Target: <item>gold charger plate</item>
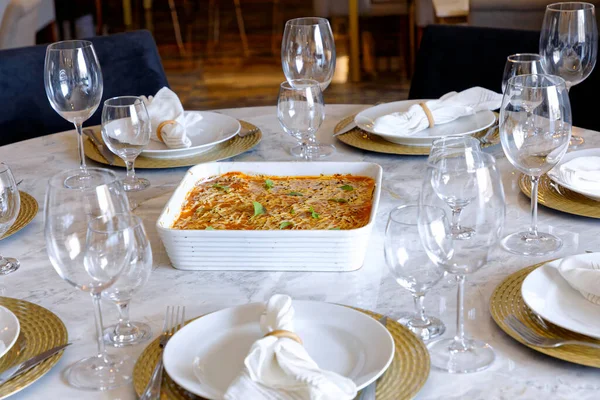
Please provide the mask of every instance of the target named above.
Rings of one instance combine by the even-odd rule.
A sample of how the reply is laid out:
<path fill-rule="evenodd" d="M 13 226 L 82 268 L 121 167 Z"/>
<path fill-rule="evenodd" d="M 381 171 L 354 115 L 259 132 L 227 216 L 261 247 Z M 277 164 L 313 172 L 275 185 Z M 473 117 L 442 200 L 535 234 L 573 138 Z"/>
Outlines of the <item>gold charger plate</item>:
<path fill-rule="evenodd" d="M 538 202 L 547 207 L 560 211 L 576 215 L 594 218 L 600 218 L 600 202 L 591 199 L 578 193 L 574 192 L 559 185 L 552 181 L 547 175 L 543 175 L 540 179 L 538 190 Z M 519 178 L 519 186 L 522 192 L 527 196 L 531 198 L 531 178 L 522 174 Z"/>
<path fill-rule="evenodd" d="M 541 322 L 538 317 L 525 303 L 521 294 L 522 284 L 527 275 L 545 263 L 540 263 L 520 270 L 507 277 L 494 291 L 490 300 L 490 311 L 493 319 L 501 329 L 518 342 L 534 350 L 552 357 L 578 364 L 593 367 L 600 368 L 600 350 L 589 347 L 567 345 L 555 348 L 543 348 L 527 344 L 522 338 L 503 321 L 507 316 L 513 314 L 528 327 L 538 334 L 548 338 L 582 340 L 593 342 L 600 345 L 600 341 L 559 327 L 546 321 Z"/>
<path fill-rule="evenodd" d="M 13 224 L 0 240 L 4 239 L 10 236 L 19 231 L 29 224 L 37 214 L 38 210 L 38 204 L 36 200 L 30 195 L 22 191 L 19 191 L 20 195 L 20 208 L 18 216 Z"/>
<path fill-rule="evenodd" d="M 423 342 L 402 325 L 390 319 L 387 323 L 387 328 L 394 339 L 395 347 L 395 353 L 391 365 L 378 381 L 376 393 L 377 400 L 397 400 L 412 399 L 419 391 L 425 383 L 428 377 L 430 368 L 430 361 L 427 349 Z M 161 350 L 159 346 L 159 337 L 147 346 L 137 361 L 134 368 L 134 386 L 136 393 L 140 396 L 150 379 L 153 370 L 161 354 Z M 161 400 L 189 400 L 201 398 L 186 391 L 176 384 L 164 372 L 161 396 Z M 383 315 L 360 309 L 356 309 L 376 319 L 380 319 Z"/>
<path fill-rule="evenodd" d="M 40 353 L 68 342 L 68 334 L 65 325 L 54 313 L 38 305 L 22 300 L 0 296 L 0 305 L 5 307 L 16 315 L 20 324 L 20 333 L 16 343 L 0 360 L 0 372 L 15 364 L 22 362 Z M 61 358 L 63 350 L 24 373 L 0 385 L 0 399 L 3 399 L 27 387 L 45 375 Z"/>
<path fill-rule="evenodd" d="M 357 127 L 348 132 L 335 138 L 348 145 L 361 149 L 380 153 L 406 155 L 429 155 L 431 146 L 412 146 L 393 143 L 386 140 L 378 136 L 365 131 Z M 481 143 L 482 148 L 489 147 L 499 143 L 499 132 L 497 127 L 494 132 L 489 135 L 486 142 Z M 340 131 L 353 121 L 356 114 L 343 118 L 335 127 L 334 134 Z M 480 140 L 485 135 L 488 130 L 486 129 L 472 135 Z M 498 117 L 495 112 L 496 118 Z"/>
<path fill-rule="evenodd" d="M 170 168 L 192 166 L 202 163 L 217 161 L 233 157 L 243 153 L 251 149 L 259 143 L 262 137 L 262 133 L 259 129 L 256 133 L 242 137 L 238 135 L 227 141 L 219 144 L 208 151 L 191 157 L 171 159 L 159 159 L 140 156 L 135 159 L 135 169 L 153 169 Z M 104 164 L 109 165 L 108 161 L 100 153 L 87 137 L 85 137 L 84 144 L 84 151 L 86 156 L 95 161 Z M 249 130 L 258 129 L 255 125 L 240 120 L 241 128 Z M 125 167 L 125 163 L 116 155 L 113 166 Z"/>

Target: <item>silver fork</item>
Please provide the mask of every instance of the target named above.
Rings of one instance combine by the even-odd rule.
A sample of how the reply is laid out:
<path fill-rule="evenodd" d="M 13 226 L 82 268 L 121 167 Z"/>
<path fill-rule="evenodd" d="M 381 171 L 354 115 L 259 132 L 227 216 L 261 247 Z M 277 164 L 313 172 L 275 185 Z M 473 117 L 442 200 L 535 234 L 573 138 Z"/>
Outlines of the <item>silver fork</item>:
<path fill-rule="evenodd" d="M 160 340 L 161 355 L 152 374 L 151 379 L 139 399 L 142 400 L 159 400 L 161 395 L 162 373 L 163 368 L 162 351 L 171 337 L 180 329 L 185 325 L 185 306 L 168 306 L 166 311 L 162 334 Z"/>
<path fill-rule="evenodd" d="M 515 315 L 510 315 L 505 318 L 504 322 L 518 334 L 524 341 L 533 346 L 549 348 L 553 348 L 565 345 L 580 345 L 600 349 L 600 344 L 598 344 L 586 341 L 554 339 L 541 336 L 533 331 L 519 320 Z"/>

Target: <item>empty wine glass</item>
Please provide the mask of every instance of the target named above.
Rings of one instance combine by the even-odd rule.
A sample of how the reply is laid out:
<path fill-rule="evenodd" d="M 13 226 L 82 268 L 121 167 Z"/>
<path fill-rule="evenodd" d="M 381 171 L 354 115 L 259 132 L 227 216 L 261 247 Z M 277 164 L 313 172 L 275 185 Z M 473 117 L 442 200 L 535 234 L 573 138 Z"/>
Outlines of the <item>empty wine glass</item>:
<path fill-rule="evenodd" d="M 513 253 L 532 256 L 540 256 L 549 254 L 561 248 L 563 240 L 548 233 L 539 232 L 537 225 L 538 184 L 541 175 L 549 171 L 562 159 L 568 148 L 572 124 L 570 104 L 565 82 L 561 77 L 548 75 L 522 75 L 510 78 L 505 92 L 500 112 L 500 134 L 503 150 L 511 164 L 521 172 L 531 177 L 531 226 L 528 231 L 514 233 L 503 239 L 502 244 L 505 249 Z M 539 103 L 533 111 L 524 104 Z"/>
<path fill-rule="evenodd" d="M 488 367 L 494 361 L 495 357 L 492 347 L 481 341 L 467 338 L 464 328 L 464 286 L 466 275 L 476 272 L 487 263 L 491 250 L 495 248 L 501 237 L 505 216 L 505 201 L 501 175 L 496 166 L 494 156 L 481 152 L 460 152 L 446 174 L 448 164 L 442 159 L 429 161 L 420 195 L 419 230 L 423 245 L 433 263 L 444 268 L 448 273 L 456 275 L 458 285 L 457 298 L 457 326 L 454 338 L 442 339 L 433 342 L 428 345 L 432 366 L 453 373 L 465 373 L 479 371 Z M 436 188 L 440 186 L 438 180 L 444 179 L 464 181 L 463 175 L 469 175 L 473 189 L 471 201 L 463 210 L 461 217 L 468 225 L 474 228 L 475 234 L 467 239 L 457 240 L 453 238 L 451 225 L 444 219 L 439 218 L 439 209 L 449 212 L 448 205 L 440 197 Z"/>
<path fill-rule="evenodd" d="M 281 83 L 278 97 L 277 110 L 278 119 L 284 131 L 292 136 L 302 144 L 289 150 L 293 156 L 308 160 L 325 157 L 333 153 L 336 149 L 331 145 L 318 143 L 315 135 L 324 120 L 325 113 L 322 93 L 318 83 L 314 80 L 301 79 Z"/>
<path fill-rule="evenodd" d="M 442 137 L 433 141 L 432 146 L 430 150 L 429 158 L 438 157 L 444 152 L 450 150 L 450 151 L 471 149 L 469 150 L 474 151 L 480 151 L 481 149 L 480 141 L 470 136 L 445 136 L 447 137 Z"/>
<path fill-rule="evenodd" d="M 127 167 L 127 176 L 123 181 L 123 185 L 126 191 L 137 191 L 145 189 L 151 184 L 147 179 L 135 177 L 134 162 L 138 156 L 149 143 L 151 134 L 151 124 L 148 112 L 142 99 L 134 96 L 121 96 L 105 100 L 102 115 L 102 137 L 109 149 L 123 160 Z"/>
<path fill-rule="evenodd" d="M 543 67 L 546 74 L 559 76 L 565 80 L 567 91 L 573 86 L 579 84 L 590 75 L 595 66 L 597 58 L 598 36 L 595 8 L 594 4 L 579 2 L 563 2 L 547 5 L 540 37 L 539 48 Z M 570 142 L 571 146 L 575 147 L 584 143 L 584 139 L 579 136 L 572 136 Z"/>
<path fill-rule="evenodd" d="M 44 81 L 46 94 L 51 106 L 61 117 L 74 124 L 78 135 L 78 147 L 80 163 L 80 171 L 76 171 L 75 175 L 66 178 L 65 185 L 73 187 L 78 187 L 82 185 L 81 180 L 86 178 L 86 169 L 82 131 L 82 123 L 89 119 L 99 106 L 103 91 L 103 79 L 99 63 L 93 46 L 91 42 L 82 40 L 73 40 L 54 43 L 48 46 L 46 51 Z"/>
<path fill-rule="evenodd" d="M 20 194 L 13 175 L 9 167 L 5 163 L 0 163 L 0 239 L 7 232 L 14 223 L 20 211 Z M 19 268 L 20 264 L 17 259 L 4 257 L 0 255 L 0 275 L 6 275 L 15 271 Z"/>
<path fill-rule="evenodd" d="M 544 72 L 542 66 L 541 57 L 539 54 L 531 53 L 519 53 L 508 56 L 505 66 L 502 81 L 502 93 L 504 93 L 508 80 L 514 76 L 536 74 L 543 74 Z"/>
<path fill-rule="evenodd" d="M 64 185 L 64 181 L 76 171 L 68 170 L 55 175 L 49 180 L 45 204 L 45 236 L 48 255 L 52 265 L 61 278 L 79 290 L 90 293 L 93 301 L 98 347 L 97 355 L 83 359 L 70 366 L 66 372 L 66 380 L 74 387 L 93 390 L 109 390 L 131 381 L 132 365 L 127 358 L 106 353 L 103 338 L 101 307 L 101 292 L 111 286 L 116 280 L 130 258 L 132 240 L 128 221 L 117 216 L 129 213 L 129 206 L 126 193 L 114 173 L 105 169 L 87 168 L 86 188 L 72 188 Z"/>
<path fill-rule="evenodd" d="M 132 298 L 147 282 L 152 270 L 152 250 L 141 219 L 137 217 L 126 214 L 116 216 L 122 220 L 130 219 L 129 223 L 132 233 L 131 256 L 115 283 L 101 293 L 103 298 L 114 303 L 119 311 L 119 322 L 114 326 L 107 327 L 104 333 L 104 338 L 107 343 L 116 347 L 120 347 L 142 343 L 152 337 L 151 329 L 148 325 L 140 322 L 132 322 L 129 318 L 129 304 Z"/>
<path fill-rule="evenodd" d="M 336 62 L 336 53 L 335 44 L 331 28 L 327 19 L 323 18 L 310 17 L 287 20 L 282 40 L 281 54 L 282 64 L 285 77 L 289 81 L 300 79 L 311 79 L 317 81 L 323 91 L 327 88 L 333 78 Z"/>
<path fill-rule="evenodd" d="M 426 292 L 439 282 L 444 275 L 444 269 L 431 262 L 421 242 L 418 226 L 418 215 L 419 207 L 415 205 L 399 206 L 391 211 L 385 232 L 384 253 L 386 262 L 391 272 L 398 284 L 409 291 L 413 295 L 415 309 L 415 313 L 403 313 L 398 322 L 408 327 L 411 331 L 424 340 L 428 340 L 442 335 L 445 331 L 445 325 L 439 319 L 426 315 L 424 305 L 424 300 Z M 438 213 L 432 212 L 427 215 L 430 219 L 429 224 L 438 224 L 445 216 L 443 210 L 438 209 Z"/>

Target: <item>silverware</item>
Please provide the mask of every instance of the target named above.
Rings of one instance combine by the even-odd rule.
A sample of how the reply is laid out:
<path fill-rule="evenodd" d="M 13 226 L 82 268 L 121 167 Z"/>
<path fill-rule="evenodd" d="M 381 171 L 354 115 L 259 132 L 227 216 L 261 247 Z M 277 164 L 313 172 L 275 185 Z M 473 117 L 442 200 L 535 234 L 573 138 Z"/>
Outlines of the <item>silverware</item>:
<path fill-rule="evenodd" d="M 162 372 L 163 368 L 162 351 L 171 337 L 180 329 L 185 325 L 185 306 L 168 306 L 166 311 L 162 334 L 160 340 L 161 354 L 152 374 L 151 379 L 139 399 L 140 400 L 159 400 L 161 394 Z"/>
<path fill-rule="evenodd" d="M 526 342 L 531 345 L 538 347 L 553 348 L 565 345 L 580 345 L 600 349 L 600 344 L 598 344 L 586 341 L 574 340 L 567 340 L 547 338 L 540 335 L 533 331 L 522 322 L 514 315 L 510 315 L 503 321 L 512 329 Z"/>
<path fill-rule="evenodd" d="M 19 180 L 16 184 L 18 187 L 23 181 L 23 179 Z"/>
<path fill-rule="evenodd" d="M 41 353 L 19 364 L 9 368 L 0 374 L 0 385 L 11 379 L 18 376 L 39 364 L 40 363 L 66 348 L 71 343 L 66 343 L 68 344 L 61 345 Z"/>
<path fill-rule="evenodd" d="M 362 390 L 359 396 L 356 400 L 375 400 L 376 398 L 376 393 L 377 379 L 370 384 Z M 382 318 L 377 321 L 380 323 L 385 327 L 387 326 L 387 316 L 383 316 Z"/>
<path fill-rule="evenodd" d="M 497 123 L 488 128 L 488 129 L 484 135 L 479 139 L 482 144 L 495 144 L 494 141 L 488 139 L 491 135 L 491 134 L 495 132 L 495 130 L 499 128 L 499 124 Z"/>
<path fill-rule="evenodd" d="M 243 137 L 257 133 L 257 132 L 261 129 L 257 127 L 255 128 L 244 131 L 240 130 L 240 131 L 238 134 L 239 137 Z"/>
<path fill-rule="evenodd" d="M 115 156 L 96 135 L 93 129 L 86 128 L 88 129 L 83 129 L 83 133 L 89 138 L 92 143 L 106 160 L 110 165 L 113 165 L 115 160 Z"/>

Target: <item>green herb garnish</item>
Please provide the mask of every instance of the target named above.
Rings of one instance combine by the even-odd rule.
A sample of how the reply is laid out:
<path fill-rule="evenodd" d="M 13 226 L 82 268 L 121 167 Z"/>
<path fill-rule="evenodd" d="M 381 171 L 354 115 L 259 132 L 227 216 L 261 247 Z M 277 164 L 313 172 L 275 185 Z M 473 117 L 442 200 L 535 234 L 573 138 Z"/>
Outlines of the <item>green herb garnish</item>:
<path fill-rule="evenodd" d="M 266 213 L 265 212 L 265 210 L 263 206 L 259 202 L 253 201 L 254 212 L 254 216 L 255 216 Z"/>
<path fill-rule="evenodd" d="M 212 187 L 217 189 L 220 190 L 224 191 L 225 193 L 229 193 L 230 189 L 230 187 L 218 184 L 214 184 Z"/>
<path fill-rule="evenodd" d="M 205 230 L 212 231 L 216 230 L 212 227 L 210 226 L 209 226 L 205 228 Z"/>
<path fill-rule="evenodd" d="M 284 221 L 280 224 L 279 228 L 282 229 L 283 229 L 289 226 L 293 226 L 294 224 L 292 222 L 288 221 Z"/>
<path fill-rule="evenodd" d="M 287 193 L 287 195 L 292 196 L 303 196 L 303 194 L 299 192 L 292 191 L 292 192 Z"/>
<path fill-rule="evenodd" d="M 290 211 L 290 215 L 291 213 L 292 215 L 296 214 L 296 213 L 293 207 L 292 207 Z"/>
<path fill-rule="evenodd" d="M 338 227 L 333 227 L 335 228 L 331 228 L 328 230 L 340 230 L 340 228 Z"/>
<path fill-rule="evenodd" d="M 333 198 L 328 200 L 331 201 L 339 203 L 348 203 L 348 200 L 341 198 Z"/>
<path fill-rule="evenodd" d="M 265 185 L 264 185 L 267 190 L 273 188 L 274 186 L 274 184 L 272 180 L 268 179 L 265 180 Z"/>
<path fill-rule="evenodd" d="M 342 186 L 339 188 L 345 191 L 353 191 L 354 189 L 351 185 L 347 185 L 347 184 Z"/>
<path fill-rule="evenodd" d="M 312 206 L 310 206 L 309 210 L 311 213 L 312 218 L 317 219 L 321 216 L 316 212 L 315 211 Z"/>

